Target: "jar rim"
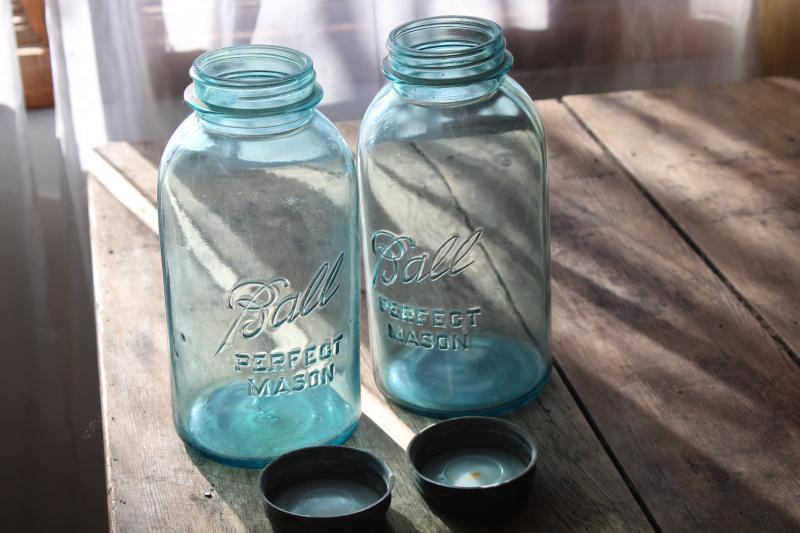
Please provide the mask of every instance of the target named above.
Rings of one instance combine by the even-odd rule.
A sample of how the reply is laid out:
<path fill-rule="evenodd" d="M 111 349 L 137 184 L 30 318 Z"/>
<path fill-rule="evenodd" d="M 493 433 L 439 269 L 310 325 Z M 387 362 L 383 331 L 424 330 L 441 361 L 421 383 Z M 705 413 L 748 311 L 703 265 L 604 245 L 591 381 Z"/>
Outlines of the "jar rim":
<path fill-rule="evenodd" d="M 387 48 L 390 52 L 401 53 L 406 55 L 433 58 L 445 58 L 469 55 L 479 52 L 491 46 L 498 38 L 502 38 L 502 30 L 497 23 L 484 18 L 469 16 L 437 16 L 412 21 L 397 26 L 390 32 L 387 42 Z M 462 46 L 448 49 L 438 46 L 434 48 L 425 43 L 414 45 L 405 44 L 403 40 L 415 33 L 433 28 L 438 29 L 462 29 L 474 32 L 474 36 L 485 36 L 484 42 L 464 41 Z"/>
<path fill-rule="evenodd" d="M 464 16 L 436 16 L 404 23 L 391 31 L 386 45 L 388 54 L 383 63 L 384 74 L 392 82 L 403 84 L 434 85 L 463 85 L 498 78 L 506 74 L 513 63 L 513 57 L 507 50 L 501 27 L 495 22 L 478 17 Z"/>
<path fill-rule="evenodd" d="M 271 45 L 245 45 L 220 48 L 206 52 L 194 60 L 190 72 L 193 83 L 185 91 L 185 99 L 188 105 L 198 112 L 208 114 L 259 116 L 303 111 L 315 107 L 322 98 L 322 90 L 317 82 L 312 59 L 307 54 L 291 48 Z"/>
<path fill-rule="evenodd" d="M 306 53 L 286 47 L 273 45 L 241 45 L 215 49 L 204 53 L 194 59 L 190 71 L 191 78 L 211 86 L 253 88 L 286 84 L 298 78 L 314 72 L 312 59 Z M 247 70 L 241 70 L 244 62 L 253 62 Z M 276 68 L 285 67 L 283 72 Z"/>

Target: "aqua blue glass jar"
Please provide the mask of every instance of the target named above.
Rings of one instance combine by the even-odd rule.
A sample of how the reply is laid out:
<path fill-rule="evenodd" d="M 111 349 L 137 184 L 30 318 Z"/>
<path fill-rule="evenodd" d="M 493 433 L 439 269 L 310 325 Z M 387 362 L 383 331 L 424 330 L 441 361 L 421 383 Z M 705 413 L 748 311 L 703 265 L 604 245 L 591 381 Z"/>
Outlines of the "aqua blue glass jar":
<path fill-rule="evenodd" d="M 496 414 L 509 411 L 538 396 L 551 374 L 548 200 L 545 134 L 531 98 L 507 74 L 513 62 L 499 26 L 489 20 L 467 17 L 436 17 L 403 24 L 390 33 L 383 70 L 389 81 L 372 102 L 361 124 L 358 151 L 364 264 L 375 378 L 384 395 L 399 405 L 430 416 L 445 417 L 469 414 Z"/>
<path fill-rule="evenodd" d="M 158 208 L 171 365 L 173 414 L 177 431 L 186 443 L 213 460 L 236 466 L 258 467 L 284 452 L 305 446 L 344 442 L 354 430 L 360 415 L 359 360 L 359 315 L 358 206 L 355 170 L 350 150 L 334 125 L 315 109 L 322 96 L 310 57 L 295 50 L 271 46 L 245 46 L 215 50 L 196 58 L 190 72 L 193 81 L 184 96 L 194 113 L 181 124 L 168 143 L 159 169 Z"/>

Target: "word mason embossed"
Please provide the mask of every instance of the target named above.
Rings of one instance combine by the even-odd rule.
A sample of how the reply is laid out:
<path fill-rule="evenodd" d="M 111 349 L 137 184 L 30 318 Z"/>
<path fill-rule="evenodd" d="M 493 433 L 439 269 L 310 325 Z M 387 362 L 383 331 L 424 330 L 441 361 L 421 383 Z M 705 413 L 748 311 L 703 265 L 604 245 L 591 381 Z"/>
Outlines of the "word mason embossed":
<path fill-rule="evenodd" d="M 275 277 L 269 281 L 257 280 L 247 280 L 239 282 L 230 289 L 226 297 L 227 306 L 232 310 L 238 311 L 238 315 L 232 322 L 214 355 L 218 355 L 230 347 L 237 335 L 246 340 L 256 338 L 266 330 L 274 331 L 287 323 L 292 323 L 298 318 L 307 316 L 317 309 L 324 308 L 340 290 L 339 277 L 345 254 L 341 252 L 333 265 L 326 261 L 317 270 L 305 289 L 288 293 L 280 299 L 282 289 L 290 289 L 291 283 L 283 277 Z"/>
<path fill-rule="evenodd" d="M 372 251 L 377 257 L 372 278 L 372 286 L 377 287 L 379 279 L 384 285 L 390 286 L 400 279 L 402 284 L 419 283 L 428 279 L 435 281 L 445 276 L 455 276 L 464 271 L 476 261 L 468 256 L 483 235 L 483 229 L 479 228 L 474 231 L 459 244 L 461 238 L 459 234 L 455 233 L 445 240 L 432 256 L 427 253 L 411 256 L 411 251 L 416 247 L 416 243 L 412 237 L 397 235 L 387 230 L 378 230 L 373 233 L 371 243 Z"/>

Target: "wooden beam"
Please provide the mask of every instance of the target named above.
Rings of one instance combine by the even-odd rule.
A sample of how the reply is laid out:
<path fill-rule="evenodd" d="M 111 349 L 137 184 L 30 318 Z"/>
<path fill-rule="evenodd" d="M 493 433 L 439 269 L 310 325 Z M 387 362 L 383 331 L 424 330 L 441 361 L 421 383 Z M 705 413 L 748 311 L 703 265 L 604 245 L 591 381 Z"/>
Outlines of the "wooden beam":
<path fill-rule="evenodd" d="M 800 56 L 798 52 L 800 48 L 800 3 L 795 0 L 762 0 L 758 2 L 759 16 L 758 22 L 761 71 L 762 75 L 784 75 L 800 77 Z"/>

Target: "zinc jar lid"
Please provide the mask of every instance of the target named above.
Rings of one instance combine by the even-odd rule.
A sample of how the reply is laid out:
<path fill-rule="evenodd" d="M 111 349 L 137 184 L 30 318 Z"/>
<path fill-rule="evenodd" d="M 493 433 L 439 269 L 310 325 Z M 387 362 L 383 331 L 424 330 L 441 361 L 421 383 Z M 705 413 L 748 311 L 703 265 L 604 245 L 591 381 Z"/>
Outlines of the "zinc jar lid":
<path fill-rule="evenodd" d="M 385 462 L 367 451 L 343 446 L 319 446 L 299 449 L 282 455 L 265 467 L 260 476 L 258 485 L 265 511 L 273 527 L 279 532 L 321 532 L 330 533 L 360 531 L 366 532 L 378 530 L 384 523 L 386 513 L 390 505 L 395 476 Z"/>
<path fill-rule="evenodd" d="M 531 491 L 539 451 L 531 437 L 517 425 L 502 419 L 489 417 L 470 416 L 446 420 L 432 425 L 420 432 L 411 440 L 407 449 L 407 460 L 415 486 L 429 505 L 438 509 L 457 514 L 478 514 L 502 511 L 518 505 Z"/>

